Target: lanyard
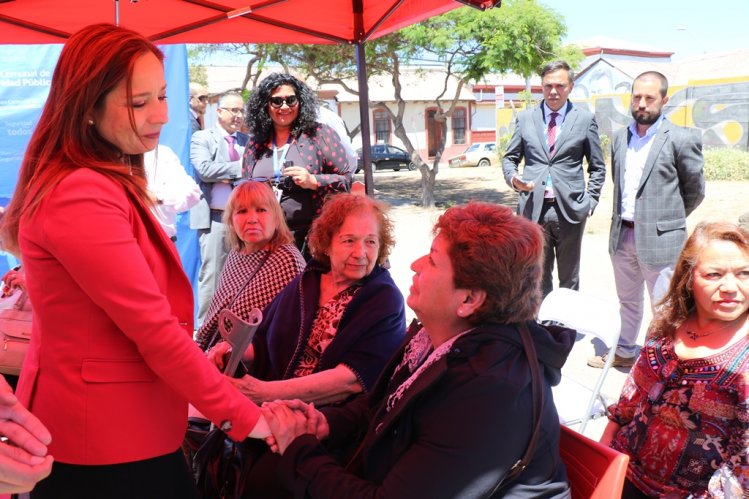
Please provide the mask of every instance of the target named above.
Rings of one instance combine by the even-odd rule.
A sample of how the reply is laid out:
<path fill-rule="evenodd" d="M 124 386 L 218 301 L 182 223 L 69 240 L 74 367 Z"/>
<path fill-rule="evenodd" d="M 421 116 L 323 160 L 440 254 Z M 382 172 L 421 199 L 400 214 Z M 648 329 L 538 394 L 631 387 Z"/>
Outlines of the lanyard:
<path fill-rule="evenodd" d="M 276 143 L 275 136 L 272 141 L 273 165 L 274 174 L 276 182 L 280 181 L 281 171 L 282 167 L 288 152 L 290 148 L 290 144 L 292 140 L 291 133 L 287 140 L 285 149 L 281 152 L 281 157 L 279 158 L 277 153 L 278 149 Z"/>

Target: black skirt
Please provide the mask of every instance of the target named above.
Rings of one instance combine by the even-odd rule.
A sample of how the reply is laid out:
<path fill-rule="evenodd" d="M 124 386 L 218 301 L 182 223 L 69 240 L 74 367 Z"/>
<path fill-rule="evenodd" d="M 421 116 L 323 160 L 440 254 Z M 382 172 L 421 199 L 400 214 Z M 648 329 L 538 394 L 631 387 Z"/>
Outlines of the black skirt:
<path fill-rule="evenodd" d="M 197 491 L 183 453 L 180 449 L 172 453 L 149 459 L 127 463 L 108 465 L 77 465 L 55 462 L 49 477 L 40 482 L 30 494 L 32 499 L 134 499 L 197 499 Z"/>

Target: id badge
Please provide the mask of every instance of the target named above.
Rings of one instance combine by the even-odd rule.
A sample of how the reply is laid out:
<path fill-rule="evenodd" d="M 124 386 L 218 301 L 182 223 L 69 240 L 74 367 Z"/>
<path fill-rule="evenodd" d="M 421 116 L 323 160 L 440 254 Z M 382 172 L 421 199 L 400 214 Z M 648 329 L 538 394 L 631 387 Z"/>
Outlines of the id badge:
<path fill-rule="evenodd" d="M 283 191 L 276 186 L 272 187 L 272 188 L 277 199 L 279 203 L 281 202 L 282 192 Z"/>

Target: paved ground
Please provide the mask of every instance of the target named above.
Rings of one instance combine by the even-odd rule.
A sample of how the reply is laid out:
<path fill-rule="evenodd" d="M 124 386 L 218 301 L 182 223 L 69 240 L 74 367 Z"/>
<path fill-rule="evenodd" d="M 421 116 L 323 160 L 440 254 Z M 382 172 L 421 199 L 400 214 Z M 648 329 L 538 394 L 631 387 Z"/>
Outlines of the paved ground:
<path fill-rule="evenodd" d="M 412 275 L 409 267 L 411 262 L 426 252 L 431 242 L 431 227 L 446 206 L 463 203 L 473 199 L 515 206 L 516 196 L 502 180 L 500 168 L 493 167 L 462 169 L 451 169 L 442 167 L 438 175 L 435 198 L 439 206 L 433 209 L 420 208 L 420 172 L 401 171 L 397 172 L 383 171 L 374 173 L 376 197 L 391 204 L 396 230 L 396 246 L 391 257 L 392 275 L 401 290 L 407 297 Z M 581 291 L 617 303 L 610 260 L 608 254 L 608 230 L 611 214 L 610 178 L 607 179 L 600 205 L 593 217 L 589 219 L 583 241 L 581 271 Z M 745 198 L 749 183 L 735 182 L 708 183 L 706 200 L 688 220 L 690 227 L 704 219 L 720 219 L 736 221 L 739 215 L 747 210 Z M 604 348 L 601 343 L 582 339 L 577 342 L 564 369 L 565 374 L 592 389 L 600 371 L 586 366 L 586 359 L 596 351 L 600 353 Z M 628 371 L 613 368 L 608 375 L 602 391 L 610 399 L 617 398 Z M 593 438 L 598 438 L 606 423 L 605 417 L 588 425 L 585 434 Z M 647 316 L 640 334 L 640 343 L 645 335 L 645 329 L 649 320 Z M 409 320 L 413 315 L 409 309 Z"/>

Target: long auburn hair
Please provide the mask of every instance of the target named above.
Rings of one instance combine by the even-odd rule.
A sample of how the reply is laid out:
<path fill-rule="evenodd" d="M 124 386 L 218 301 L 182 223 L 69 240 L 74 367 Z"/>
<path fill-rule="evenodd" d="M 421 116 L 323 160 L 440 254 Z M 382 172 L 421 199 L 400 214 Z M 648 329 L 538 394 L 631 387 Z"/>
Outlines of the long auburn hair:
<path fill-rule="evenodd" d="M 2 225 L 2 239 L 6 249 L 18 254 L 18 232 L 22 217 L 32 216 L 47 195 L 70 173 L 80 168 L 89 168 L 111 178 L 136 196 L 148 203 L 142 154 L 131 155 L 125 154 L 101 136 L 90 122 L 96 110 L 104 106 L 104 99 L 121 81 L 125 82 L 128 101 L 132 98 L 132 75 L 135 62 L 143 54 L 151 52 L 163 63 L 163 53 L 150 41 L 134 31 L 110 24 L 94 24 L 81 29 L 70 37 L 63 48 L 53 74 L 49 95 L 43 109 L 37 126 L 30 139 L 20 170 L 17 184 Z M 131 127 L 136 130 L 134 113 L 131 107 L 129 113 Z"/>
<path fill-rule="evenodd" d="M 673 335 L 678 327 L 684 323 L 695 306 L 693 287 L 694 283 L 694 270 L 704 249 L 713 241 L 727 241 L 736 244 L 743 253 L 749 256 L 749 232 L 730 222 L 701 222 L 695 228 L 693 232 L 687 240 L 674 268 L 674 273 L 669 285 L 668 291 L 661 302 L 657 304 L 657 310 L 648 332 L 648 337 L 656 338 Z"/>

